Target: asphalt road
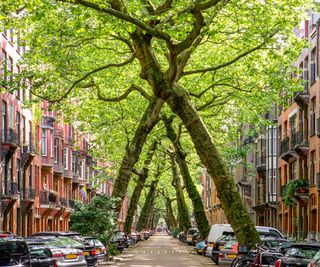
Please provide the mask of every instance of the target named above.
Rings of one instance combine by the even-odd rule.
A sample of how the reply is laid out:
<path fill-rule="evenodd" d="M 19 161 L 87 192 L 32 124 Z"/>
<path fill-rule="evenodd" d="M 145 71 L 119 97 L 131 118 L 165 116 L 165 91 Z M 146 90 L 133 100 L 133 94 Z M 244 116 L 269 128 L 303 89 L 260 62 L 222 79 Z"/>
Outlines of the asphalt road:
<path fill-rule="evenodd" d="M 193 252 L 193 247 L 181 244 L 175 239 L 165 234 L 159 233 L 145 241 L 140 242 L 134 247 L 132 247 L 124 251 L 118 258 L 119 262 L 110 262 L 108 266 L 139 267 L 195 267 L 202 266 L 209 267 L 216 266 L 211 260 L 211 259 L 200 256 Z"/>

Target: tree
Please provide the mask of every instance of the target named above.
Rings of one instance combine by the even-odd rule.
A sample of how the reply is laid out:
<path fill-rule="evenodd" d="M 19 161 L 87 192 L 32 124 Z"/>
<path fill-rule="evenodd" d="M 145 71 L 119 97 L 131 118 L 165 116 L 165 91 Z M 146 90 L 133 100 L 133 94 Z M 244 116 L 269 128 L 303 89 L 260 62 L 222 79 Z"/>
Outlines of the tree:
<path fill-rule="evenodd" d="M 86 236 L 90 235 L 96 237 L 100 240 L 105 243 L 105 244 L 109 242 L 114 233 L 117 228 L 117 215 L 114 211 L 116 203 L 115 199 L 112 199 L 105 196 L 95 196 L 92 201 L 85 206 L 81 204 L 76 205 L 74 213 L 72 213 L 70 218 L 71 222 L 71 229 L 80 232 L 82 235 Z"/>
<path fill-rule="evenodd" d="M 299 50 L 291 28 L 299 23 L 302 13 L 310 8 L 310 1 L 295 0 L 247 1 L 218 0 L 176 1 L 126 1 L 112 0 L 108 1 L 70 0 L 19 0 L 12 4 L 10 0 L 1 1 L 1 8 L 9 21 L 13 10 L 26 10 L 24 20 L 19 17 L 20 23 L 27 23 L 29 31 L 25 31 L 31 48 L 26 60 L 26 76 L 34 79 L 33 92 L 55 101 L 67 96 L 75 97 L 77 93 L 86 90 L 96 92 L 103 88 L 104 92 L 113 93 L 118 90 L 108 90 L 112 81 L 113 88 L 118 88 L 119 80 L 123 80 L 122 89 L 129 84 L 139 84 L 152 91 L 154 97 L 162 99 L 182 121 L 190 136 L 200 159 L 215 183 L 220 201 L 227 217 L 233 228 L 240 244 L 255 244 L 259 237 L 245 209 L 233 180 L 216 148 L 210 132 L 199 112 L 211 112 L 217 98 L 238 108 L 251 105 L 251 110 L 245 115 L 257 113 L 270 104 L 277 101 L 280 90 L 292 84 L 292 89 L 296 88 L 295 84 L 285 77 L 287 69 Z M 130 177 L 126 176 L 123 185 L 124 189 Z M 114 194 L 122 196 L 124 191 Z"/>

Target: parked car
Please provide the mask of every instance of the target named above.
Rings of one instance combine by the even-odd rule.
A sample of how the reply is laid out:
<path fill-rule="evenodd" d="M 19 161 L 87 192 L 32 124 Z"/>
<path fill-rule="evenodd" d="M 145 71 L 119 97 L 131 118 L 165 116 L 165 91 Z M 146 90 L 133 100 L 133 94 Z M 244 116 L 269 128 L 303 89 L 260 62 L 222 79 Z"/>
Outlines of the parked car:
<path fill-rule="evenodd" d="M 276 261 L 275 267 L 291 267 L 293 266 L 306 267 L 313 262 L 312 259 L 319 253 L 320 249 L 320 244 L 314 243 L 297 243 L 293 245 L 289 249 L 285 254 L 285 255 Z"/>
<path fill-rule="evenodd" d="M 86 260 L 82 250 L 77 248 L 67 247 L 66 244 L 61 244 L 61 240 L 59 238 L 51 237 L 43 237 L 39 238 L 32 238 L 34 239 L 28 238 L 27 243 L 30 248 L 45 247 L 49 249 L 52 254 L 54 259 L 55 259 L 56 263 L 55 267 L 83 267 L 87 266 Z"/>
<path fill-rule="evenodd" d="M 189 228 L 187 232 L 186 243 L 189 245 L 195 245 L 196 241 L 195 238 L 196 240 L 196 236 L 193 235 L 200 232 L 199 231 L 197 228 Z"/>
<path fill-rule="evenodd" d="M 127 242 L 127 238 L 125 234 L 121 231 L 116 231 L 111 241 L 112 243 L 116 243 L 117 245 L 117 249 L 120 251 L 124 250 L 124 247 L 125 249 L 128 245 Z"/>
<path fill-rule="evenodd" d="M 107 260 L 108 258 L 108 252 L 106 248 L 101 241 L 94 237 L 84 237 L 85 244 L 86 243 L 90 245 L 90 246 L 94 246 L 96 250 L 96 254 L 98 258 L 98 262 L 99 261 Z"/>
<path fill-rule="evenodd" d="M 88 266 L 97 266 L 98 260 L 95 247 L 84 243 L 83 237 L 76 235 L 73 233 L 68 234 L 65 232 L 44 232 L 37 236 L 39 238 L 44 237 L 44 241 L 46 236 L 47 237 L 52 237 L 50 238 L 56 237 L 54 246 L 61 248 L 73 248 L 82 250 L 84 256 Z M 49 233 L 47 236 L 43 233 Z M 34 236 L 38 234 L 37 232 Z"/>
<path fill-rule="evenodd" d="M 136 243 L 140 240 L 139 239 L 140 234 L 135 230 L 131 230 L 131 231 L 130 235 L 129 235 L 132 240 L 135 242 L 133 243 Z"/>
<path fill-rule="evenodd" d="M 206 248 L 207 247 L 206 240 L 202 240 L 204 241 L 201 241 L 197 243 L 196 242 L 195 251 L 196 251 L 198 255 L 203 255 L 204 251 Z"/>
<path fill-rule="evenodd" d="M 212 254 L 213 248 L 218 239 L 222 236 L 224 232 L 228 232 L 230 233 L 234 231 L 230 225 L 231 224 L 214 224 L 213 226 L 212 224 L 208 237 L 208 248 L 207 246 L 206 256 L 212 258 Z M 277 238 L 285 238 L 283 234 L 278 230 L 274 228 L 270 227 L 260 226 L 255 226 L 255 227 L 259 234 L 261 238 L 266 238 L 270 237 Z"/>
<path fill-rule="evenodd" d="M 219 254 L 219 252 L 224 246 L 228 241 L 233 240 L 235 239 L 234 234 L 234 232 L 230 232 L 226 231 L 221 234 L 223 235 L 219 237 L 213 245 L 212 248 L 212 254 L 211 259 L 217 264 L 218 264 Z"/>
<path fill-rule="evenodd" d="M 0 266 L 21 267 L 31 267 L 31 263 L 30 252 L 28 247 L 26 243 L 27 242 L 22 239 L 17 239 L 13 238 L 9 237 L 11 238 L 0 238 Z"/>
<path fill-rule="evenodd" d="M 177 235 L 177 239 L 181 242 L 183 243 L 186 242 L 186 236 L 184 232 L 183 231 L 181 232 Z"/>
<path fill-rule="evenodd" d="M 320 265 L 320 251 L 316 253 L 316 254 L 311 260 L 308 267 L 319 267 Z"/>
<path fill-rule="evenodd" d="M 33 267 L 56 267 L 57 265 L 58 264 L 56 259 L 54 258 L 52 253 L 50 249 L 45 247 L 45 245 L 38 245 L 30 246 L 28 245 L 30 251 L 31 265 Z"/>
<path fill-rule="evenodd" d="M 235 238 L 228 241 L 227 242 L 220 250 L 219 254 L 218 263 L 221 266 L 231 266 L 232 263 L 237 256 L 238 254 L 238 243 L 236 239 Z M 264 248 L 272 250 L 278 255 L 282 255 L 277 252 L 277 248 L 278 248 L 283 244 L 287 242 L 287 240 L 283 238 L 277 238 L 269 237 L 267 238 L 261 238 L 262 243 Z"/>

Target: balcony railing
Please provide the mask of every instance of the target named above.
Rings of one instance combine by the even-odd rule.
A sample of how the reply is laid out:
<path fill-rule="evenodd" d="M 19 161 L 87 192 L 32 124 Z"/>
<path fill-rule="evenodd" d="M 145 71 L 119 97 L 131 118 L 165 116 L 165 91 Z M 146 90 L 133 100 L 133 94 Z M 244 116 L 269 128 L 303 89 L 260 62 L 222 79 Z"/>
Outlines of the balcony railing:
<path fill-rule="evenodd" d="M 286 136 L 281 142 L 281 147 L 280 152 L 281 150 L 281 155 L 282 155 L 288 152 L 289 151 L 290 143 L 289 145 L 289 140 L 290 140 L 288 136 Z"/>
<path fill-rule="evenodd" d="M 34 154 L 36 153 L 36 149 L 34 143 L 32 142 L 25 142 L 22 146 L 22 153 L 25 154 Z"/>
<path fill-rule="evenodd" d="M 57 173 L 63 174 L 64 172 L 64 163 L 60 162 L 54 162 L 53 171 Z"/>
<path fill-rule="evenodd" d="M 42 128 L 45 128 L 53 130 L 54 128 L 55 117 L 51 116 L 42 116 Z"/>
<path fill-rule="evenodd" d="M 75 207 L 75 203 L 76 203 L 74 199 L 69 199 L 69 207 L 72 209 L 76 208 Z"/>
<path fill-rule="evenodd" d="M 22 199 L 27 200 L 34 200 L 35 198 L 35 192 L 34 188 L 30 187 L 28 188 L 24 188 L 22 191 Z"/>
<path fill-rule="evenodd" d="M 2 129 L 1 132 L 1 140 L 3 144 L 12 144 L 17 146 L 20 145 L 19 135 L 15 130 L 10 128 L 11 129 L 5 129 L 7 130 Z"/>
<path fill-rule="evenodd" d="M 284 197 L 285 189 L 286 189 L 286 185 L 282 185 L 280 188 L 280 196 L 283 197 Z"/>
<path fill-rule="evenodd" d="M 20 193 L 18 189 L 18 183 L 13 181 L 5 181 L 2 183 L 3 187 L 3 193 L 2 191 L 3 197 L 12 197 L 17 195 L 20 194 Z"/>
<path fill-rule="evenodd" d="M 49 205 L 49 204 L 53 204 L 57 202 L 57 195 L 54 193 L 47 191 L 41 191 L 40 194 L 40 204 Z"/>
<path fill-rule="evenodd" d="M 69 170 L 64 170 L 64 178 L 68 178 L 72 179 L 73 177 L 73 172 Z"/>
<path fill-rule="evenodd" d="M 61 206 L 66 208 L 67 206 L 67 199 L 65 198 L 60 198 L 60 204 Z"/>

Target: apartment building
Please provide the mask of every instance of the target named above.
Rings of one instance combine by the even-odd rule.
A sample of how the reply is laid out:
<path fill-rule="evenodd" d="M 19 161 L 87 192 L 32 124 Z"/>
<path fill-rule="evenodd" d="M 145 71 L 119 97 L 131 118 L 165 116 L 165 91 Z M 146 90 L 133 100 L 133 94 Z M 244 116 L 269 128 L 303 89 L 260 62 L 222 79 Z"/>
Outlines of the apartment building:
<path fill-rule="evenodd" d="M 70 216 L 77 202 L 89 203 L 96 194 L 112 195 L 113 179 L 110 177 L 97 184 L 95 177 L 101 177 L 103 173 L 102 167 L 106 164 L 93 159 L 89 152 L 89 145 L 92 137 L 88 135 L 83 135 L 74 127 L 65 123 L 62 115 L 50 110 L 49 103 L 44 101 L 33 110 L 24 107 L 24 102 L 33 98 L 30 90 L 22 88 L 17 84 L 14 93 L 6 92 L 0 94 L 1 101 L 0 106 L 2 111 L 1 120 L 1 163 L 0 167 L 1 229 L 5 231 L 10 231 L 19 235 L 26 236 L 39 231 L 62 230 L 68 230 Z M 24 48 L 19 46 L 18 34 L 15 34 L 11 29 L 2 33 L 0 37 L 1 43 L 1 63 L 2 67 L 1 76 L 2 81 L 9 81 L 14 83 L 14 73 L 20 73 L 18 61 L 24 53 Z M 124 206 L 119 220 L 123 221 L 128 207 Z M 80 193 L 84 187 L 87 192 L 86 196 Z"/>

